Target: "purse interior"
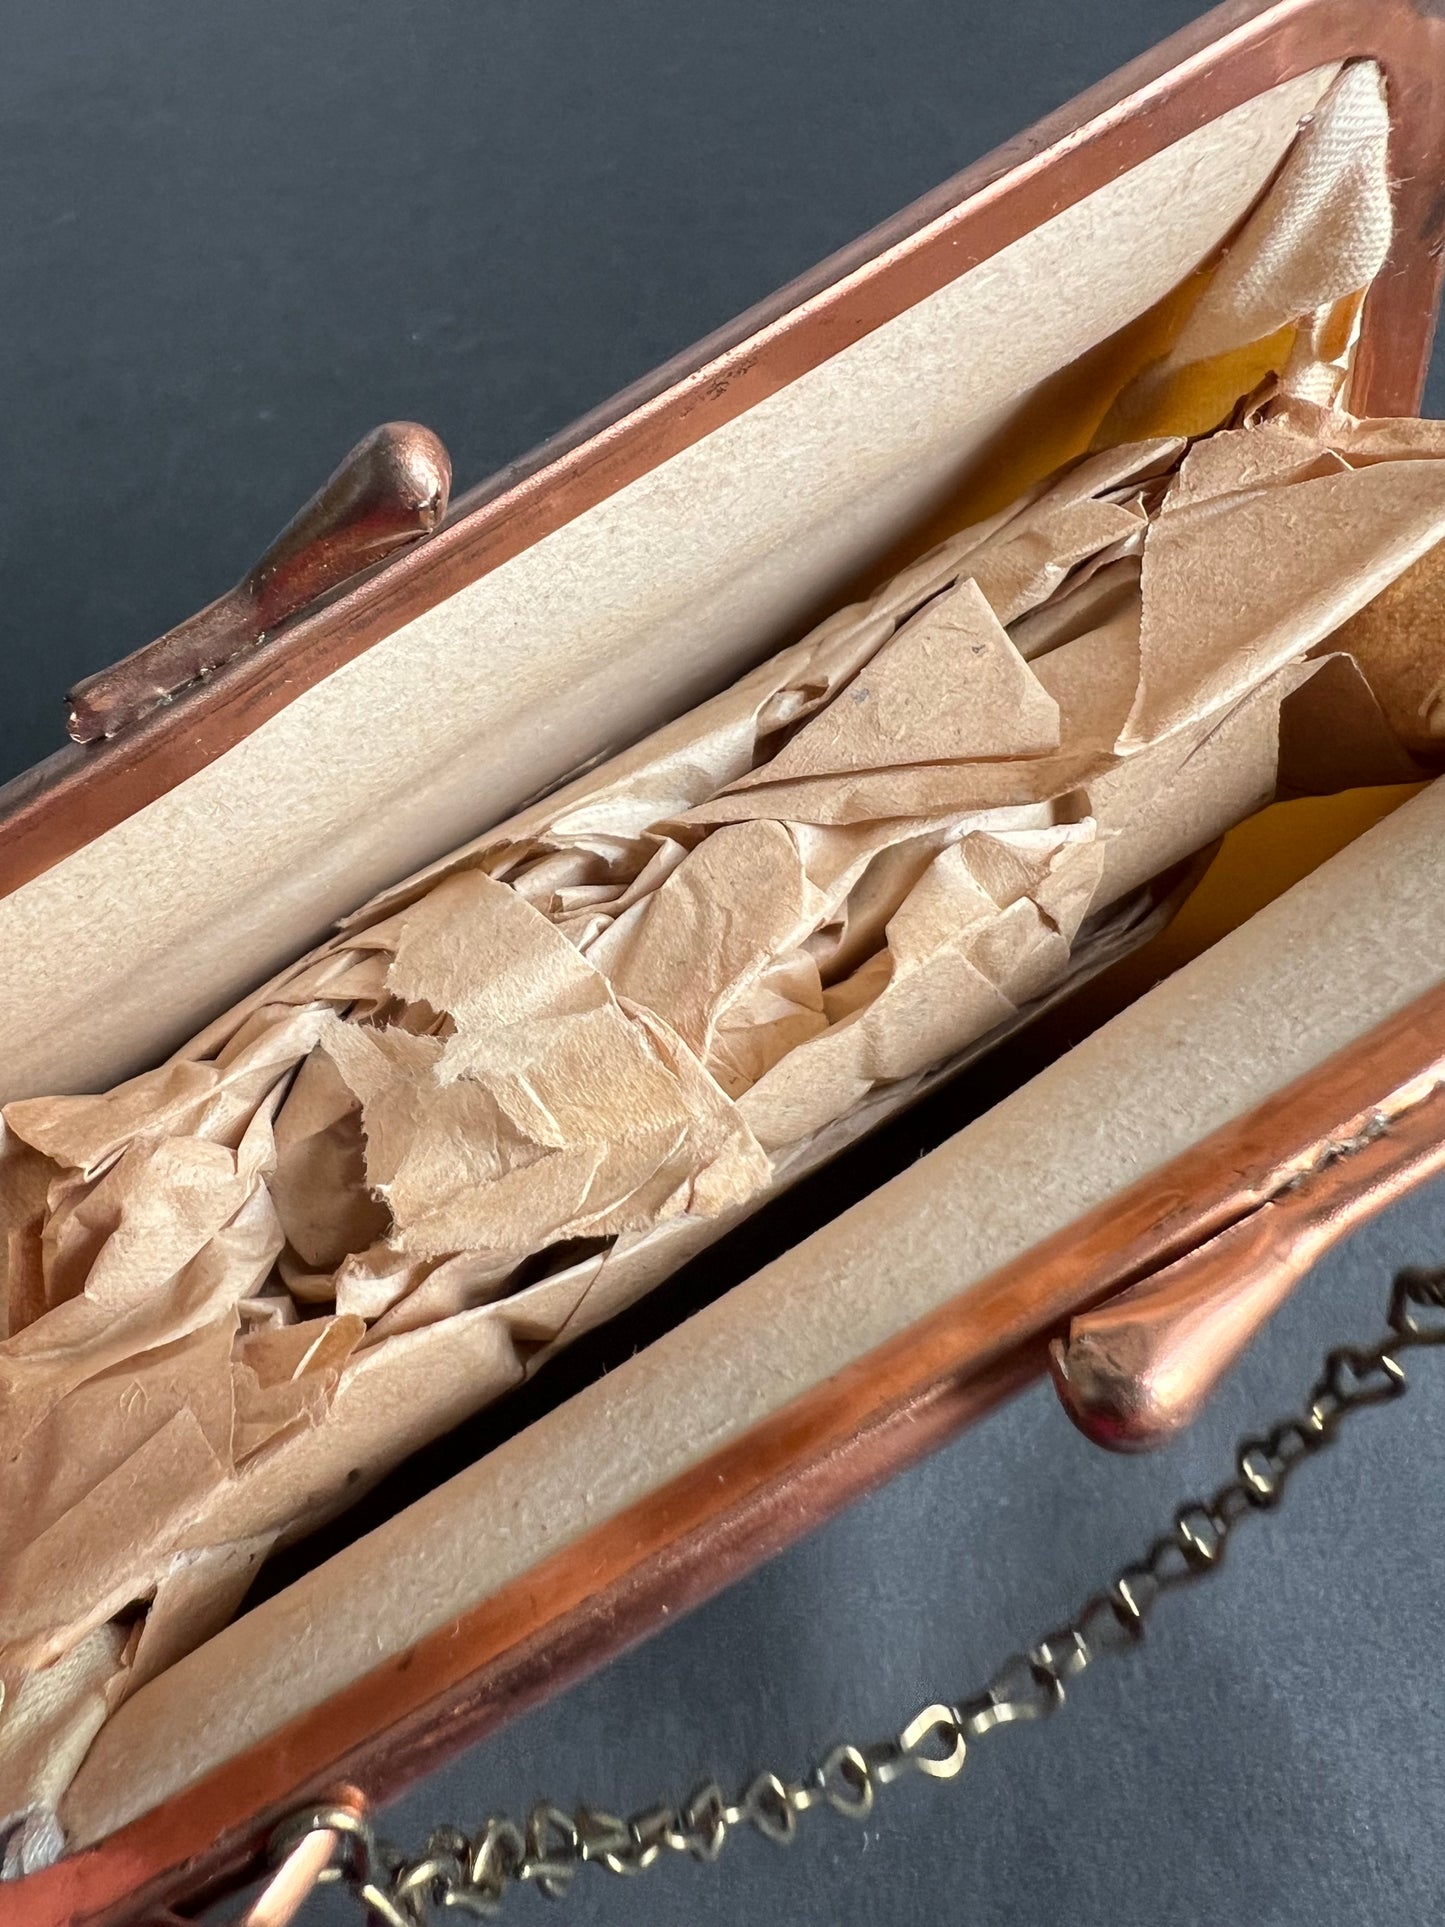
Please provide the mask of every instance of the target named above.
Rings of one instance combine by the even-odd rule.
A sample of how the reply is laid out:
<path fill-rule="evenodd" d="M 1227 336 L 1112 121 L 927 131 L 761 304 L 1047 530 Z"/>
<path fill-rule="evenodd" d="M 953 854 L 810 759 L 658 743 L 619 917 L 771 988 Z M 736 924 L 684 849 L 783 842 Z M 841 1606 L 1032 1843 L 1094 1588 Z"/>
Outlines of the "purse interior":
<path fill-rule="evenodd" d="M 364 899 L 719 688 L 842 601 L 1086 448 L 1115 395 L 1171 338 L 1183 291 L 1242 220 L 1338 69 L 1329 66 L 1288 82 L 1201 126 L 419 617 L 304 694 L 201 772 L 0 902 L 0 949 L 15 962 L 0 985 L 1 1097 L 102 1087 L 155 1060 Z M 758 1274 L 834 1226 L 847 1205 L 894 1189 L 924 1153 L 951 1142 L 1139 998 L 1394 810 L 1417 784 L 1280 803 L 1172 878 L 1174 921 L 822 1173 L 795 1186 L 613 1323 L 581 1340 L 536 1379 L 410 1461 L 332 1526 L 271 1558 L 236 1625 L 130 1701 L 77 1783 L 70 1816 L 77 1839 L 94 1838 L 182 1781 L 171 1740 L 192 1709 L 187 1689 L 223 1650 L 285 1656 L 261 1702 L 213 1723 L 185 1771 L 196 1772 L 254 1736 L 258 1704 L 311 1703 L 339 1674 L 286 1632 L 337 1611 L 371 1533 L 395 1532 L 395 1514 L 422 1498 L 438 1534 L 476 1502 L 462 1476 L 509 1440 L 513 1459 L 530 1427 L 558 1478 L 597 1422 L 561 1410 L 636 1354 L 731 1292 L 733 1337 Z M 656 1434 L 653 1464 L 620 1466 L 593 1484 L 631 1493 L 675 1469 Z M 742 1339 L 725 1430 L 739 1430 L 755 1409 Z M 352 1624 L 355 1669 L 373 1661 L 386 1642 Z M 829 1367 L 802 1347 L 794 1376 L 807 1383 Z M 123 1760 L 158 1762 L 134 1776 Z"/>

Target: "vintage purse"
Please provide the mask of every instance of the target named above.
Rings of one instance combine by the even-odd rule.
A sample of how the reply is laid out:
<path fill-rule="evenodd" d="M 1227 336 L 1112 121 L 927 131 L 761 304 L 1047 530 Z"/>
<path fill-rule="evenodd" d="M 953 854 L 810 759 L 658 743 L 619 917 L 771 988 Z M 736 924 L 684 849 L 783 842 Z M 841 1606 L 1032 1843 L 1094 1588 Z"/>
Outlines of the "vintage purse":
<path fill-rule="evenodd" d="M 366 1812 L 434 1762 L 720 1587 L 1049 1368 L 1075 1420 L 1102 1443 L 1138 1450 L 1181 1426 L 1318 1252 L 1445 1159 L 1445 900 L 1440 885 L 1445 429 L 1416 421 L 1439 278 L 1445 30 L 1422 0 L 1285 0 L 1223 8 L 456 505 L 437 438 L 405 423 L 369 436 L 235 591 L 72 695 L 71 746 L 0 793 L 0 1194 L 9 1264 L 0 1369 L 6 1540 L 0 1599 L 0 1793 L 10 1918 L 44 1927 L 156 1916 L 282 1864 L 254 1919 L 283 1921 L 332 1863 L 394 1927 L 449 1902 L 485 1911 L 510 1879 L 560 1891 L 580 1860 L 643 1866 L 669 1846 L 709 1854 L 743 1818 L 782 1838 L 811 1803 L 861 1811 L 898 1770 L 957 1771 L 968 1740 L 1045 1699 L 1146 1611 L 1161 1572 L 1141 1567 L 974 1706 L 926 1708 L 878 1758 L 840 1747 L 804 1786 L 772 1780 L 633 1823 L 547 1811 L 405 1866 L 374 1849 Z M 1276 1435 L 1170 1542 L 1180 1571 L 1208 1571 L 1233 1523 L 1427 1340 L 1439 1281 L 1405 1282 L 1382 1347 L 1332 1366 L 1302 1429 Z M 620 1313 L 649 1341 L 620 1363 L 595 1347 Z"/>

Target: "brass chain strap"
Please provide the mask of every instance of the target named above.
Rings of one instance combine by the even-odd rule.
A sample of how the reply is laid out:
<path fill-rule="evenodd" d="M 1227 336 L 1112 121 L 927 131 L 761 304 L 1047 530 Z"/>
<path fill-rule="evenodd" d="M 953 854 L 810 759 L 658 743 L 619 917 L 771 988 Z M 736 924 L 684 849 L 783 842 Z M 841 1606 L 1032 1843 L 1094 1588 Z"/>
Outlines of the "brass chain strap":
<path fill-rule="evenodd" d="M 1386 1335 L 1369 1350 L 1341 1347 L 1329 1355 L 1304 1412 L 1238 1447 L 1235 1474 L 1209 1500 L 1186 1503 L 1141 1560 L 1122 1569 L 1107 1590 L 1090 1599 L 1071 1623 L 1007 1661 L 981 1693 L 961 1702 L 926 1705 L 894 1737 L 866 1746 L 837 1744 L 797 1780 L 762 1771 L 730 1802 L 716 1781 L 707 1781 L 680 1805 L 660 1804 L 626 1818 L 584 1806 L 570 1813 L 549 1802 L 538 1803 L 525 1821 L 492 1815 L 474 1835 L 448 1825 L 432 1831 L 419 1858 L 407 1858 L 349 1807 L 314 1807 L 294 1815 L 271 1836 L 270 1852 L 278 1863 L 311 1835 L 330 1829 L 339 1840 L 321 1880 L 342 1883 L 383 1927 L 424 1927 L 449 1910 L 484 1919 L 497 1915 L 507 1888 L 528 1883 L 553 1900 L 565 1897 L 580 1867 L 590 1863 L 618 1875 L 636 1875 L 670 1853 L 713 1862 L 734 1830 L 746 1823 L 779 1846 L 792 1843 L 801 1814 L 823 1806 L 859 1822 L 870 1816 L 878 1791 L 909 1774 L 947 1781 L 961 1773 L 973 1744 L 1006 1725 L 1047 1718 L 1064 1704 L 1067 1687 L 1097 1658 L 1126 1653 L 1139 1643 L 1158 1598 L 1215 1572 L 1240 1521 L 1277 1505 L 1296 1466 L 1333 1442 L 1345 1418 L 1401 1396 L 1407 1388 L 1401 1354 L 1445 1342 L 1445 1300 L 1444 1268 L 1404 1270 L 1394 1279 Z"/>

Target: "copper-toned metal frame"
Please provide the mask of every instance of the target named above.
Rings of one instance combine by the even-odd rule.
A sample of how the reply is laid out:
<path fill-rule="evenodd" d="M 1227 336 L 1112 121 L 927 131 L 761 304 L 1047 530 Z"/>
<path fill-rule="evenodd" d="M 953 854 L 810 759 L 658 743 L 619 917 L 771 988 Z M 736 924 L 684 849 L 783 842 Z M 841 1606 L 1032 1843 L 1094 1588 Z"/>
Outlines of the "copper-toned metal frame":
<path fill-rule="evenodd" d="M 20 1927 L 108 1927 L 247 1871 L 275 1818 L 299 1801 L 353 1786 L 373 1803 L 706 1597 L 949 1438 L 1044 1369 L 1047 1345 L 1078 1314 L 1213 1235 L 1309 1168 L 1325 1204 L 1352 1186 L 1351 1158 L 1334 1143 L 1342 1122 L 1431 1087 L 1445 1074 L 1445 986 L 1273 1099 L 1059 1234 L 444 1627 L 100 1843 L 5 1891 L 5 1918 Z M 1250 0 L 1215 11 L 464 500 L 443 530 L 355 592 L 293 625 L 112 744 L 65 752 L 1 795 L 0 895 L 42 871 L 227 749 L 298 693 L 407 621 L 1190 130 L 1277 84 L 1330 60 L 1370 56 L 1384 68 L 1392 108 L 1397 227 L 1392 257 L 1369 297 L 1352 393 L 1368 412 L 1405 412 L 1417 405 L 1428 357 L 1445 217 L 1445 28 L 1429 0 Z"/>

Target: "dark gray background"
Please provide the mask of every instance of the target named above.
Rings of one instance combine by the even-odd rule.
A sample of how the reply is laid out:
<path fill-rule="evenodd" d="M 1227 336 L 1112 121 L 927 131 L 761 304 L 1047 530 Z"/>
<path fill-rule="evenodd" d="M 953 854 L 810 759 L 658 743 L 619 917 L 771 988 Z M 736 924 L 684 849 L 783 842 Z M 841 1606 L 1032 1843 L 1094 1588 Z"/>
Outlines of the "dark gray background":
<path fill-rule="evenodd" d="M 234 579 L 349 444 L 377 420 L 410 415 L 444 434 L 465 487 L 1200 11 L 1177 0 L 385 0 L 3 1 L 0 136 L 6 242 L 0 289 L 4 501 L 0 506 L 0 778 L 56 746 L 66 683 L 147 640 Z M 1149 1646 L 1125 1669 L 1088 1680 L 1062 1721 L 997 1741 L 958 1786 L 897 1789 L 865 1831 L 819 1816 L 790 1854 L 741 1839 L 716 1870 L 673 1864 L 635 1887 L 589 1877 L 561 1916 L 599 1923 L 1071 1922 L 1416 1922 L 1438 1918 L 1445 1885 L 1445 1703 L 1438 1667 L 1445 1357 L 1412 1394 L 1301 1476 L 1285 1514 L 1254 1526 L 1218 1580 L 1165 1608 Z M 1153 1461 L 1112 1461 L 1084 1445 L 1041 1390 L 585 1685 L 438 1775 L 387 1819 L 409 1843 L 442 1814 L 465 1822 L 548 1795 L 623 1807 L 768 1763 L 788 1772 L 837 1736 L 874 1736 L 925 1699 L 971 1690 L 1018 1643 L 1052 1626 L 1163 1524 L 1177 1499 L 1218 1483 L 1236 1434 L 1294 1403 L 1328 1342 L 1374 1334 L 1394 1264 L 1445 1254 L 1445 1189 L 1434 1188 L 1362 1236 L 1308 1283 L 1190 1439 Z M 523 1896 L 517 1918 L 552 1918 Z"/>

